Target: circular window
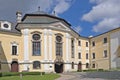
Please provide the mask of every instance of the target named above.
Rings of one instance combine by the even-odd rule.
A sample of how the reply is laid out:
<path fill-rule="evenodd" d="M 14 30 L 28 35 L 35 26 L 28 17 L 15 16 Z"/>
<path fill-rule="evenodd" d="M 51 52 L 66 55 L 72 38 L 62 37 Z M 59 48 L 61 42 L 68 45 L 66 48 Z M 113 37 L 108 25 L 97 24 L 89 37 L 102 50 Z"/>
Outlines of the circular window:
<path fill-rule="evenodd" d="M 62 41 L 62 37 L 60 36 L 56 36 L 56 38 L 57 42 L 61 42 Z"/>
<path fill-rule="evenodd" d="M 35 34 L 32 36 L 33 40 L 39 40 L 41 38 L 39 34 Z"/>
<path fill-rule="evenodd" d="M 2 25 L 6 28 L 8 28 L 10 26 L 7 24 Z"/>

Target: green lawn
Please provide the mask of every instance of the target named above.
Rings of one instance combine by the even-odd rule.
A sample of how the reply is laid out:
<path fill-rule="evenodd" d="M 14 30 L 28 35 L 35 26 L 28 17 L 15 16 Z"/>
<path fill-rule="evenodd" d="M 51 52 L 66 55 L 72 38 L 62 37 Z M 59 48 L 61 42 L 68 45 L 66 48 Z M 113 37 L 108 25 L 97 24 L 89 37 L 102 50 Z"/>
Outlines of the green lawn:
<path fill-rule="evenodd" d="M 60 75 L 56 74 L 47 74 L 43 75 L 42 76 L 40 75 L 27 75 L 22 77 L 24 78 L 20 79 L 20 77 L 18 76 L 10 76 L 0 77 L 0 80 L 51 80 L 55 80 L 55 79 L 60 77 Z"/>

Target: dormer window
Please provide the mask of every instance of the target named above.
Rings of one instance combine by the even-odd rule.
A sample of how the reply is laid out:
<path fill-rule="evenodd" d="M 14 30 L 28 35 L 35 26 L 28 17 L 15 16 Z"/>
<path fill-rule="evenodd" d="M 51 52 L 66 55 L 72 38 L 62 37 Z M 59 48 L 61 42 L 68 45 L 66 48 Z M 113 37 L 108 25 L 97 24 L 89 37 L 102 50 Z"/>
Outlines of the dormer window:
<path fill-rule="evenodd" d="M 8 28 L 10 26 L 7 24 L 2 25 L 6 28 Z"/>
<path fill-rule="evenodd" d="M 11 23 L 7 21 L 2 21 L 1 24 L 1 29 L 7 30 L 11 30 Z"/>

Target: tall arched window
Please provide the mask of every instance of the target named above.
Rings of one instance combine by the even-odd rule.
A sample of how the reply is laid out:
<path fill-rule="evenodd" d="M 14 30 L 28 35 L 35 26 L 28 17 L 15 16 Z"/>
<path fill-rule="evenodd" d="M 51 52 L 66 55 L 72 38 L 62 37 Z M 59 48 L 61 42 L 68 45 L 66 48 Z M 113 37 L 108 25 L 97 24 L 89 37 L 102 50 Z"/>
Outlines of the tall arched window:
<path fill-rule="evenodd" d="M 41 44 L 40 40 L 41 36 L 40 35 L 35 33 L 35 34 L 32 35 L 32 41 L 33 39 L 32 44 L 32 52 L 34 56 L 40 56 L 41 54 Z"/>
<path fill-rule="evenodd" d="M 56 38 L 56 56 L 62 56 L 62 37 L 59 35 L 57 35 Z"/>
<path fill-rule="evenodd" d="M 74 39 L 71 39 L 71 57 L 74 58 Z"/>
<path fill-rule="evenodd" d="M 33 64 L 33 69 L 40 69 L 41 67 L 40 61 L 34 61 Z"/>

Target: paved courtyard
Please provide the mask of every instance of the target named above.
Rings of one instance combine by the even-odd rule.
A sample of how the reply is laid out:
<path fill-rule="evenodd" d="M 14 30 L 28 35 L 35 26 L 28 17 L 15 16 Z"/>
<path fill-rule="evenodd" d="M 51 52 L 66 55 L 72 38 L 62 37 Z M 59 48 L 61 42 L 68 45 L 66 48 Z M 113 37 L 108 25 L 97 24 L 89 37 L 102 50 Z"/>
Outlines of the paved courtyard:
<path fill-rule="evenodd" d="M 111 72 L 79 72 L 71 73 L 67 73 L 61 74 L 61 78 L 57 79 L 58 80 L 120 80 L 120 72 L 118 71 L 113 71 Z"/>

